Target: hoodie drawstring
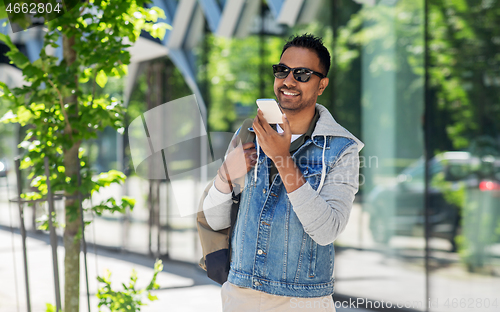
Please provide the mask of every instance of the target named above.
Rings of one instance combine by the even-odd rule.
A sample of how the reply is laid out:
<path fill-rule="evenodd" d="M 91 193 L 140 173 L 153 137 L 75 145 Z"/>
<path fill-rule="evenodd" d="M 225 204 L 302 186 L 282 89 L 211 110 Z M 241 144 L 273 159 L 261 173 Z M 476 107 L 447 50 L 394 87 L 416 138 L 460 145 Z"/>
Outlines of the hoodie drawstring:
<path fill-rule="evenodd" d="M 327 138 L 325 134 L 324 136 L 324 142 L 322 154 L 322 169 L 321 178 L 319 186 L 317 190 L 318 195 L 319 194 L 323 186 L 326 176 L 326 167 L 325 158 L 326 142 Z"/>
<path fill-rule="evenodd" d="M 258 142 L 257 137 L 255 139 L 256 143 L 257 159 L 254 171 L 254 181 L 256 184 L 257 180 L 257 175 L 259 159 L 259 146 Z"/>

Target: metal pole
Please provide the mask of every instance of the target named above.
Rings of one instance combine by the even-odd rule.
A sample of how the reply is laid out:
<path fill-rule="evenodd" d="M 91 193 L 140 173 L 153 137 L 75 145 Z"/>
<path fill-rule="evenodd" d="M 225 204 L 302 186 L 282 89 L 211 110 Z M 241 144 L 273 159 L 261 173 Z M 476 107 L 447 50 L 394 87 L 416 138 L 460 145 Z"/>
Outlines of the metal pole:
<path fill-rule="evenodd" d="M 13 263 L 14 277 L 14 284 L 16 296 L 16 302 L 17 312 L 19 312 L 19 295 L 18 288 L 17 273 L 17 269 L 15 251 L 14 229 L 13 226 L 12 216 L 11 201 L 9 200 L 8 206 L 9 214 L 10 228 L 11 232 L 12 248 Z M 5 177 L 6 181 L 7 193 L 7 198 L 11 199 L 10 198 L 10 193 L 9 178 L 8 173 Z"/>
<path fill-rule="evenodd" d="M 152 156 L 148 162 L 148 172 L 149 190 L 148 207 L 149 211 L 148 230 L 148 246 L 149 254 L 151 255 L 153 254 L 152 247 L 152 238 L 153 216 L 153 181 L 151 178 L 153 170 L 153 158 Z M 148 111 L 154 107 L 152 98 L 153 86 L 151 82 L 152 73 L 152 69 L 153 63 L 149 63 L 147 69 L 146 77 L 147 85 L 147 92 L 146 97 L 147 107 Z M 143 118 L 143 123 L 146 129 L 148 129 L 146 124 L 144 117 Z M 147 130 L 147 136 L 150 137 L 148 130 Z"/>
<path fill-rule="evenodd" d="M 156 245 L 157 251 L 157 258 L 161 257 L 161 233 L 160 210 L 160 187 L 161 183 L 158 179 L 156 186 L 156 195 L 155 206 L 155 215 L 156 219 L 155 221 L 155 225 L 157 229 L 157 247 Z M 162 77 L 164 66 L 165 61 L 160 61 L 156 69 L 156 101 L 157 101 L 155 106 L 159 106 L 162 104 L 163 100 L 162 88 L 163 84 L 163 75 Z"/>
<path fill-rule="evenodd" d="M 263 0 L 261 0 L 260 9 L 261 25 L 259 33 L 259 42 L 258 46 L 259 52 L 259 68 L 260 72 L 266 72 L 265 64 L 264 60 L 265 56 L 265 23 L 264 25 L 265 17 L 265 5 Z M 264 75 L 259 75 L 259 97 L 264 98 L 265 96 L 265 91 L 266 83 L 264 80 Z"/>
<path fill-rule="evenodd" d="M 18 199 L 19 199 L 18 203 L 20 222 L 20 227 L 22 239 L 23 254 L 25 277 L 26 292 L 27 306 L 27 312 L 31 312 L 30 295 L 29 287 L 28 268 L 27 260 L 26 237 L 26 230 L 24 225 L 24 221 L 23 210 L 21 199 L 22 189 L 21 182 L 20 161 L 20 157 L 15 157 L 15 166 L 17 182 Z"/>
<path fill-rule="evenodd" d="M 338 19 L 340 10 L 338 0 L 332 0 L 331 3 L 331 12 L 332 16 L 331 20 L 331 24 L 333 31 L 333 37 L 332 52 L 333 50 L 331 61 L 332 59 L 331 66 L 331 74 L 329 78 L 330 80 L 329 86 L 331 94 L 331 112 L 335 117 L 335 113 L 338 106 L 336 103 L 337 88 L 336 87 L 336 78 L 337 69 L 336 71 L 337 64 L 336 51 L 338 36 L 338 32 L 339 24 Z"/>
<path fill-rule="evenodd" d="M 430 131 L 430 128 L 432 108 L 429 86 L 429 63 L 430 59 L 429 54 L 429 21 L 428 17 L 429 13 L 429 0 L 424 0 L 424 123 L 423 127 L 424 133 L 424 155 L 425 159 L 424 184 L 424 211 L 425 233 L 425 256 L 424 260 L 425 266 L 425 298 L 424 302 L 430 301 L 430 249 L 429 242 L 431 234 L 430 219 L 430 192 L 429 194 L 430 175 L 429 168 L 432 155 L 431 141 L 432 135 Z M 426 305 L 426 311 L 429 311 L 430 307 Z"/>
<path fill-rule="evenodd" d="M 52 250 L 53 266 L 54 282 L 55 286 L 56 308 L 57 312 L 61 310 L 60 284 L 59 283 L 58 259 L 57 252 L 57 238 L 54 225 L 52 221 L 53 216 L 55 216 L 55 212 L 54 205 L 53 196 L 51 188 L 50 178 L 49 161 L 47 155 L 44 159 L 45 169 L 45 174 L 47 178 L 46 182 L 47 188 L 47 198 L 49 210 L 49 215 L 48 222 L 49 220 L 50 242 Z"/>
<path fill-rule="evenodd" d="M 166 251 L 164 255 L 166 259 L 170 258 L 170 249 L 171 243 L 170 245 L 171 239 L 171 233 L 172 235 L 170 228 L 170 207 L 171 207 L 169 202 L 170 198 L 169 194 L 169 183 L 170 182 L 166 181 L 166 201 L 165 199 L 166 207 L 166 219 L 165 224 L 166 234 L 167 234 L 165 243 L 166 249 Z"/>
<path fill-rule="evenodd" d="M 165 258 L 169 258 L 170 235 L 169 224 L 170 217 L 169 210 L 169 191 L 168 193 L 169 183 L 168 174 L 165 155 L 165 151 L 163 150 L 160 152 L 162 153 L 163 163 L 166 178 L 165 183 L 166 197 L 165 195 L 166 211 L 165 229 L 166 235 L 165 242 L 166 250 L 164 256 Z M 159 210 L 161 207 L 161 201 L 159 204 Z M 158 254 L 161 256 L 161 253 Z M 159 228 L 160 230 L 160 225 Z"/>
<path fill-rule="evenodd" d="M 87 249 L 85 237 L 85 226 L 83 214 L 81 190 L 79 189 L 78 191 L 78 196 L 77 194 L 80 214 L 80 218 L 82 229 L 82 244 L 84 256 L 84 261 L 85 273 L 86 283 L 87 297 L 88 311 L 91 312 L 90 301 L 90 297 L 88 277 L 87 256 Z M 77 157 L 78 169 L 77 173 L 78 183 L 80 189 L 81 185 L 81 168 L 80 159 L 78 155 Z"/>

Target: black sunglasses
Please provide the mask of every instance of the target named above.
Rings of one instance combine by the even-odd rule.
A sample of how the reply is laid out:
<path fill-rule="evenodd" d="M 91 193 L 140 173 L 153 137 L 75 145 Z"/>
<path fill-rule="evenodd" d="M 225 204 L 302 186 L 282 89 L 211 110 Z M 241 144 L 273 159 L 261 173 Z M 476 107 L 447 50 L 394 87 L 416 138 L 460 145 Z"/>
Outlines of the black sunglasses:
<path fill-rule="evenodd" d="M 287 77 L 291 70 L 293 72 L 293 76 L 297 81 L 302 82 L 307 82 L 310 78 L 312 74 L 318 75 L 321 79 L 325 78 L 325 75 L 307 68 L 291 68 L 283 64 L 275 64 L 277 65 L 272 65 L 273 69 L 274 76 L 279 79 L 283 79 Z"/>

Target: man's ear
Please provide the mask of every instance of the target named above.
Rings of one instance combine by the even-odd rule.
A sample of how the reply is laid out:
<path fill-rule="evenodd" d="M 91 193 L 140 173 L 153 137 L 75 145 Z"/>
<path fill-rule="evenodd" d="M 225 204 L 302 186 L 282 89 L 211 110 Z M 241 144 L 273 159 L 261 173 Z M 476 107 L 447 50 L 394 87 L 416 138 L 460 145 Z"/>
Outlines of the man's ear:
<path fill-rule="evenodd" d="M 322 94 L 325 89 L 328 85 L 329 81 L 329 78 L 328 78 L 324 77 L 326 78 L 321 79 L 318 90 L 318 96 Z"/>

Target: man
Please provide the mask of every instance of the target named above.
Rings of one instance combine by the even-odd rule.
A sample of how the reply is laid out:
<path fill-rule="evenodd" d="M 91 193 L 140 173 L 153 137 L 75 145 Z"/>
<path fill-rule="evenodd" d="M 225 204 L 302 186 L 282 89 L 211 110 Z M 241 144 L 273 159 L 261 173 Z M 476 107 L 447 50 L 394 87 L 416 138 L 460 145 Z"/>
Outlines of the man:
<path fill-rule="evenodd" d="M 359 152 L 364 144 L 336 122 L 327 109 L 316 103 L 317 97 L 322 94 L 329 82 L 327 76 L 330 65 L 330 55 L 319 38 L 306 34 L 292 38 L 284 46 L 279 64 L 273 66 L 275 78 L 274 91 L 283 113 L 283 123 L 274 128 L 267 123 L 260 110 L 254 120 L 252 129 L 256 135 L 255 143 L 248 143 L 229 152 L 204 202 L 204 210 L 207 221 L 214 230 L 226 229 L 230 224 L 229 217 L 232 181 L 243 176 L 245 182 L 241 197 L 237 220 L 232 237 L 231 263 L 228 281 L 222 287 L 223 311 L 286 311 L 303 309 L 307 311 L 335 311 L 331 295 L 333 294 L 334 241 L 346 226 L 354 198 L 358 190 Z"/>

